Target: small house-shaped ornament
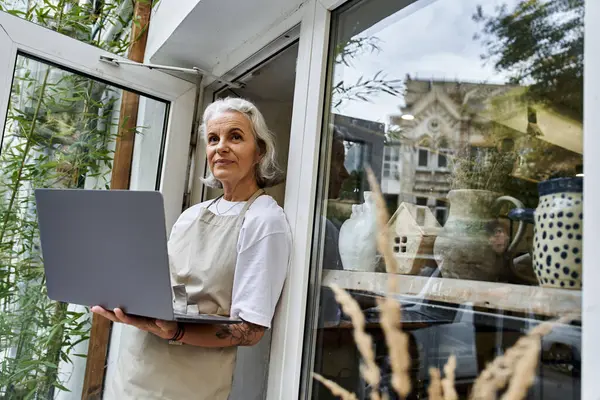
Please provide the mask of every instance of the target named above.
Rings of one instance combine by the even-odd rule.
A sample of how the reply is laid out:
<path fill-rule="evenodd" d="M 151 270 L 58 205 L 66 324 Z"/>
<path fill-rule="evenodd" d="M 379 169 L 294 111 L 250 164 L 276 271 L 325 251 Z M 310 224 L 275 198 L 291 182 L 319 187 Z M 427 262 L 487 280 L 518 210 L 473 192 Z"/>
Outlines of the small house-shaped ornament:
<path fill-rule="evenodd" d="M 436 238 L 442 228 L 429 208 L 425 206 L 418 206 L 414 204 L 402 202 L 392 217 L 389 223 L 394 254 L 398 263 L 398 272 L 402 274 L 413 275 L 418 275 L 424 267 L 438 268 L 433 253 L 433 247 Z"/>

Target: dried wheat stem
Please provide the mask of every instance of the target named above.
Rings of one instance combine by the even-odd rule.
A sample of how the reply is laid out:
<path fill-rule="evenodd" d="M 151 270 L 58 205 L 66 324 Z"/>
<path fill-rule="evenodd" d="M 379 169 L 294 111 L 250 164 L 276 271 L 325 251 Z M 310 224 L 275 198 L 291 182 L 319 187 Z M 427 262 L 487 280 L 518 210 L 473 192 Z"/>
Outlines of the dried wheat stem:
<path fill-rule="evenodd" d="M 526 393 L 534 379 L 541 346 L 540 342 L 541 338 L 549 333 L 556 324 L 569 322 L 574 316 L 567 316 L 555 321 L 546 321 L 533 328 L 529 333 L 521 338 L 501 356 L 495 358 L 478 377 L 474 383 L 471 398 L 475 400 L 481 400 L 496 399 L 498 391 L 505 388 L 510 379 L 510 397 L 503 396 L 503 400 L 524 398 L 524 395 L 519 397 L 522 393 Z"/>
<path fill-rule="evenodd" d="M 570 322 L 574 316 L 569 315 L 563 317 L 556 321 L 548 321 L 540 324 L 534 328 L 524 337 L 518 340 L 522 341 L 523 355 L 516 363 L 514 367 L 514 372 L 510 380 L 508 389 L 502 397 L 502 400 L 519 400 L 525 398 L 529 389 L 534 382 L 541 350 L 541 338 L 550 333 L 554 326 L 558 324 Z"/>
<path fill-rule="evenodd" d="M 550 333 L 555 326 L 559 324 L 567 324 L 574 320 L 578 316 L 575 314 L 568 314 L 556 320 L 546 321 L 537 325 L 537 326 L 533 328 L 528 332 L 527 336 L 534 336 L 534 335 L 542 337 Z"/>
<path fill-rule="evenodd" d="M 318 381 L 322 383 L 333 395 L 338 397 L 343 400 L 358 400 L 355 394 L 348 391 L 336 383 L 316 373 L 313 373 L 313 378 Z"/>
<path fill-rule="evenodd" d="M 430 384 L 428 388 L 428 392 L 429 400 L 444 400 L 442 394 L 442 385 L 441 381 L 440 372 L 437 368 L 429 368 L 430 380 Z"/>
<path fill-rule="evenodd" d="M 380 312 L 380 323 L 384 332 L 389 354 L 392 371 L 392 387 L 401 397 L 406 398 L 411 390 L 411 381 L 409 373 L 410 367 L 409 338 L 407 334 L 403 332 L 400 327 L 401 319 L 401 309 L 398 302 L 390 298 L 386 298 L 378 301 Z"/>
<path fill-rule="evenodd" d="M 392 293 L 398 292 L 398 286 L 396 276 L 398 270 L 397 261 L 393 253 L 392 240 L 389 230 L 388 222 L 390 217 L 388 212 L 387 207 L 376 178 L 372 170 L 368 168 L 366 168 L 367 176 L 375 200 L 378 229 L 377 238 L 377 244 L 379 252 L 383 255 L 387 272 L 393 274 L 388 279 L 388 290 Z"/>
<path fill-rule="evenodd" d="M 508 389 L 501 399 L 504 400 L 520 400 L 525 398 L 530 387 L 533 383 L 535 378 L 541 347 L 540 338 L 533 336 L 524 338 L 528 341 L 522 357 L 516 364 L 514 369 L 514 373 L 510 381 Z"/>
<path fill-rule="evenodd" d="M 344 290 L 334 284 L 330 286 L 335 295 L 336 300 L 341 306 L 344 313 L 351 317 L 353 328 L 353 332 L 354 340 L 365 363 L 360 368 L 361 374 L 365 380 L 372 388 L 371 395 L 371 400 L 379 400 L 379 386 L 381 377 L 379 368 L 375 362 L 375 355 L 373 350 L 372 339 L 365 331 L 365 318 L 357 302 Z"/>
<path fill-rule="evenodd" d="M 443 388 L 444 400 L 458 400 L 458 395 L 455 388 L 455 371 L 457 363 L 456 358 L 453 354 L 448 360 L 444 367 L 444 374 L 445 376 L 441 383 Z"/>

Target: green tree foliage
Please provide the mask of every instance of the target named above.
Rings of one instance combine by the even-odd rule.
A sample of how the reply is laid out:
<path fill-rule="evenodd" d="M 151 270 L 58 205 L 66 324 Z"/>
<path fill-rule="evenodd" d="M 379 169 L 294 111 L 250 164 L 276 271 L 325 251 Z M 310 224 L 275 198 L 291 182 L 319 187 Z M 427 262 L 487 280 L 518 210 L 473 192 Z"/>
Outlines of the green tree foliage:
<path fill-rule="evenodd" d="M 475 38 L 481 40 L 488 50 L 481 58 L 493 62 L 497 71 L 507 71 L 512 75 L 512 83 L 530 86 L 526 95 L 534 102 L 540 102 L 580 121 L 583 114 L 583 70 L 584 36 L 583 20 L 584 14 L 584 0 L 521 0 L 512 10 L 505 5 L 496 9 L 494 15 L 485 14 L 481 5 L 472 17 L 483 25 L 483 31 Z"/>

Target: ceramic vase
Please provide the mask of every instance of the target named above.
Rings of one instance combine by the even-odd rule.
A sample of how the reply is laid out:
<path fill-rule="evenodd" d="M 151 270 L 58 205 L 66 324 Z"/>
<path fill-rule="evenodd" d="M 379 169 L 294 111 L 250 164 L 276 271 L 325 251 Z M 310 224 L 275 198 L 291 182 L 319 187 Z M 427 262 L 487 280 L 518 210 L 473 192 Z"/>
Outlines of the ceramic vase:
<path fill-rule="evenodd" d="M 520 223 L 519 229 L 512 243 L 508 245 L 508 235 L 502 229 L 497 219 L 496 210 L 500 202 L 505 201 L 511 202 L 518 207 L 522 207 L 522 203 L 513 197 L 507 196 L 500 197 L 497 193 L 485 190 L 462 189 L 450 191 L 448 195 L 450 206 L 449 215 L 444 227 L 436 239 L 434 246 L 434 255 L 443 277 L 461 279 L 500 282 L 509 282 L 514 274 L 507 262 L 508 255 L 524 234 L 524 224 Z"/>
<path fill-rule="evenodd" d="M 583 177 L 552 179 L 538 183 L 538 190 L 540 197 L 537 209 L 520 209 L 512 210 L 509 216 L 512 220 L 526 221 L 534 224 L 533 257 L 533 265 L 539 284 L 544 287 L 549 287 L 581 290 L 582 284 L 583 205 Z"/>
<path fill-rule="evenodd" d="M 377 264 L 376 259 L 377 250 L 376 237 L 376 211 L 372 192 L 366 191 L 364 194 L 364 204 L 352 205 L 352 212 L 350 218 L 342 224 L 339 235 L 339 252 L 344 270 L 363 271 L 374 272 Z"/>

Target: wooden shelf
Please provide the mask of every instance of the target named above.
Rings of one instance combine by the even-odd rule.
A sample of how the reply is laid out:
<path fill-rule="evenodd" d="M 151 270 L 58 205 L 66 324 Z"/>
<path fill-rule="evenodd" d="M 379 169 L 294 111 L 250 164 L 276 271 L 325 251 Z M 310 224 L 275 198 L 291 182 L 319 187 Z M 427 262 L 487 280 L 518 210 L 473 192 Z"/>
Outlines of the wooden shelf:
<path fill-rule="evenodd" d="M 563 316 L 567 314 L 581 315 L 582 294 L 580 290 L 569 290 L 490 282 L 403 275 L 398 275 L 398 291 L 394 293 L 388 293 L 388 280 L 389 274 L 383 273 L 336 270 L 324 270 L 323 275 L 322 285 L 327 286 L 335 284 L 345 289 L 367 291 L 379 295 L 390 294 L 455 304 L 473 303 L 474 307 L 488 308 L 492 310 L 503 310 L 526 313 L 531 313 L 553 317 Z"/>

